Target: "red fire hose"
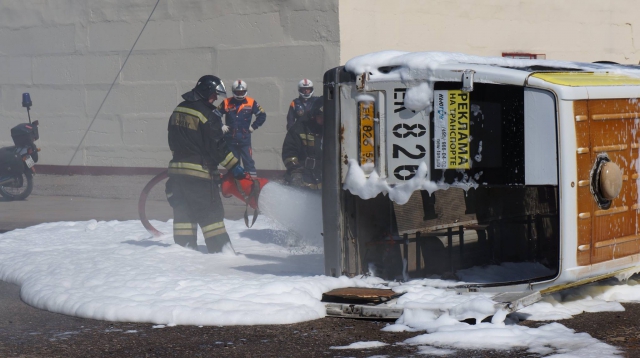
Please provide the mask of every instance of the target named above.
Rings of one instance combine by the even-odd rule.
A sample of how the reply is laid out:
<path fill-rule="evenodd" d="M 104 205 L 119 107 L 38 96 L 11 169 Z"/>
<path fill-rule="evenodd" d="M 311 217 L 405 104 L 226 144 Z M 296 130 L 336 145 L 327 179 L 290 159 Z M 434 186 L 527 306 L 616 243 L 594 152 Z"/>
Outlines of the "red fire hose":
<path fill-rule="evenodd" d="M 145 229 L 156 238 L 164 234 L 152 226 L 146 216 L 146 202 L 148 195 L 150 191 L 154 186 L 168 177 L 168 171 L 164 170 L 149 181 L 143 189 L 140 195 L 138 205 L 138 210 L 140 219 Z"/>

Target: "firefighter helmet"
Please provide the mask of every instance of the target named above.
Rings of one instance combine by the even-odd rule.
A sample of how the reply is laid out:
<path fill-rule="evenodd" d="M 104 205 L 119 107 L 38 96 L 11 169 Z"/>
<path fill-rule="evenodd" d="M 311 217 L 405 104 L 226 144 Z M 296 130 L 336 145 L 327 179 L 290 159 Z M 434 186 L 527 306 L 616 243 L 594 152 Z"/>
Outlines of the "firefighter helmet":
<path fill-rule="evenodd" d="M 298 87 L 298 91 L 301 97 L 306 99 L 310 98 L 313 94 L 314 90 L 313 87 L 313 83 L 311 80 L 307 79 L 303 79 L 299 82 Z"/>
<path fill-rule="evenodd" d="M 232 90 L 234 97 L 235 98 L 239 100 L 244 100 L 246 96 L 247 92 L 247 83 L 242 80 L 237 80 L 233 82 L 232 86 Z"/>
<path fill-rule="evenodd" d="M 195 87 L 190 91 L 182 95 L 183 98 L 188 101 L 196 101 L 202 99 L 208 100 L 211 95 L 216 94 L 221 97 L 226 98 L 226 90 L 224 84 L 221 79 L 215 76 L 211 75 L 205 75 L 200 78 L 197 83 Z"/>

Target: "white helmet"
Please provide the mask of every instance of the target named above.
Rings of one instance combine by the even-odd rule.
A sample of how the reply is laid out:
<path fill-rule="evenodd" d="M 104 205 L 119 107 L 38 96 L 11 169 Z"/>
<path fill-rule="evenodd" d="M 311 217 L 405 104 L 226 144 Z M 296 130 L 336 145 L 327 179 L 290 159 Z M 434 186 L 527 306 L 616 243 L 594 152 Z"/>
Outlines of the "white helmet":
<path fill-rule="evenodd" d="M 311 80 L 307 79 L 303 79 L 299 82 L 298 86 L 298 90 L 301 97 L 306 99 L 310 98 L 313 94 L 314 90 L 313 87 L 313 83 Z"/>
<path fill-rule="evenodd" d="M 247 90 L 247 83 L 242 80 L 237 80 L 233 82 L 232 87 L 232 92 L 234 96 L 234 98 L 240 100 L 244 100 L 246 96 Z"/>

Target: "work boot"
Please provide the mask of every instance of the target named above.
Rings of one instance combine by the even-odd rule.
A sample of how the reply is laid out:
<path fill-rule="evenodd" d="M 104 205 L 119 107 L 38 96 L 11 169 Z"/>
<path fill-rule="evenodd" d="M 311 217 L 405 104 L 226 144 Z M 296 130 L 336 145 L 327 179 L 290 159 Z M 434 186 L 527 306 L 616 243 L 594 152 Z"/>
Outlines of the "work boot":
<path fill-rule="evenodd" d="M 222 252 L 223 248 L 226 244 L 230 244 L 228 245 L 231 246 L 229 236 L 227 235 L 217 235 L 217 236 L 210 238 L 206 238 L 205 241 L 207 248 L 209 254 L 218 253 Z"/>
<path fill-rule="evenodd" d="M 175 243 L 181 246 L 197 251 L 198 249 L 197 243 L 197 239 L 193 238 L 174 237 L 174 239 Z"/>

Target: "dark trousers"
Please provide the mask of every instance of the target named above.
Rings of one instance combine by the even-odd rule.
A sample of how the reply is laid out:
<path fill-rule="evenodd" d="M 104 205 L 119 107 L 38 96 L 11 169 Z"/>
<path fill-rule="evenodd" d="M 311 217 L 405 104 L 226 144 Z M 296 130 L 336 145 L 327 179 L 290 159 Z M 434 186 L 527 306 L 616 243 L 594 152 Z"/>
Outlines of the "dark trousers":
<path fill-rule="evenodd" d="M 212 180 L 208 180 L 182 175 L 176 175 L 169 178 L 166 185 L 167 198 L 174 211 L 174 219 L 173 226 L 174 240 L 177 244 L 197 250 L 197 225 L 201 227 L 207 248 L 209 253 L 221 252 L 224 245 L 231 243 L 224 224 L 224 209 L 221 201 L 217 184 Z"/>
<path fill-rule="evenodd" d="M 228 142 L 229 147 L 235 157 L 242 161 L 242 165 L 245 170 L 255 177 L 256 175 L 255 161 L 252 158 L 252 150 L 250 142 L 249 144 L 234 142 Z"/>

